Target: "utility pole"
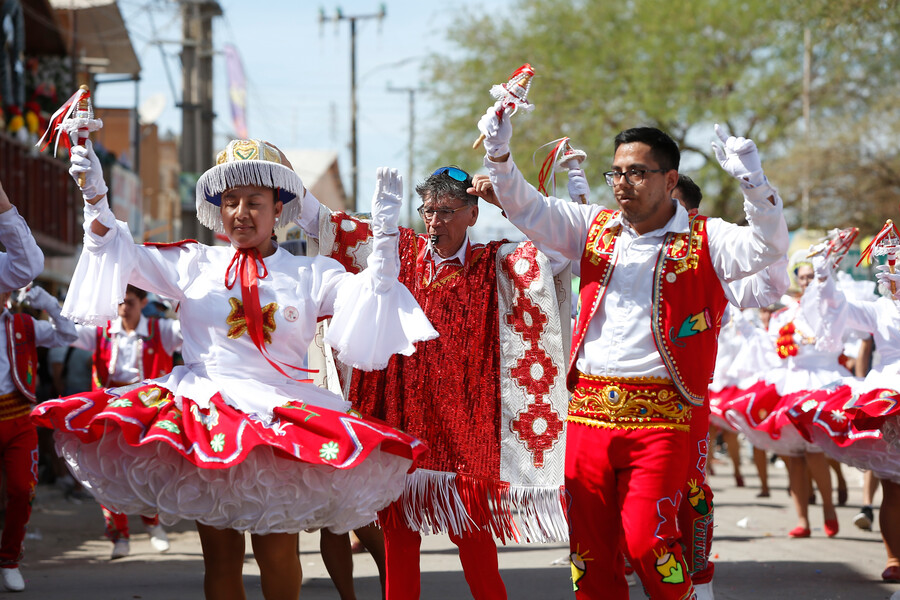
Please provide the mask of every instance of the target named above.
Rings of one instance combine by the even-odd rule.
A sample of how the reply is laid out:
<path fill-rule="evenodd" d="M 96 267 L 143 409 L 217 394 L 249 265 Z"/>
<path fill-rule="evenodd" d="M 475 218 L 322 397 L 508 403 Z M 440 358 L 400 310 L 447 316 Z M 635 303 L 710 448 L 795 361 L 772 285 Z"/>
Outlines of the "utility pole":
<path fill-rule="evenodd" d="M 213 56 L 212 19 L 223 14 L 220 6 L 216 0 L 180 0 L 183 21 L 182 58 L 183 73 L 182 120 L 182 132 L 180 153 L 181 173 L 198 175 L 212 166 L 214 153 L 213 142 L 213 75 L 212 60 Z M 213 238 L 212 232 L 199 225 L 193 202 L 182 202 L 182 237 L 195 239 L 210 244 Z"/>
<path fill-rule="evenodd" d="M 809 28 L 804 28 L 804 37 L 803 68 L 802 112 L 804 127 L 804 136 L 805 148 L 802 168 L 801 191 L 801 223 L 804 230 L 809 230 L 810 193 L 809 158 L 811 150 L 810 96 L 811 78 L 811 32 Z"/>
<path fill-rule="evenodd" d="M 409 127 L 408 150 L 408 160 L 407 181 L 408 185 L 407 198 L 407 226 L 411 228 L 415 226 L 413 214 L 414 182 L 414 174 L 415 110 L 415 93 L 425 91 L 423 88 L 395 87 L 389 84 L 386 91 L 396 93 L 407 93 L 409 102 Z"/>
<path fill-rule="evenodd" d="M 351 77 L 351 96 L 350 100 L 351 120 L 351 195 L 348 201 L 348 209 L 351 213 L 357 210 L 357 193 L 358 185 L 357 181 L 358 167 L 357 116 L 356 83 L 356 24 L 357 20 L 375 19 L 382 20 L 386 15 L 386 5 L 382 3 L 377 13 L 352 15 L 345 15 L 340 8 L 336 9 L 335 16 L 331 18 L 334 22 L 343 21 L 350 21 L 350 44 L 351 61 L 350 65 Z M 329 19 L 325 15 L 324 9 L 320 9 L 320 25 Z"/>

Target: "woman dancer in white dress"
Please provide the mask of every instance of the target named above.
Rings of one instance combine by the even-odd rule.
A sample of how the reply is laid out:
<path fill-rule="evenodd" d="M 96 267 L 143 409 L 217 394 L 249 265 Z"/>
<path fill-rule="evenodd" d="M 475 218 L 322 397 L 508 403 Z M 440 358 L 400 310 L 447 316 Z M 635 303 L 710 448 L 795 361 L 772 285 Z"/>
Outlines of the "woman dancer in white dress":
<path fill-rule="evenodd" d="M 402 182 L 396 171 L 380 170 L 373 206 L 375 248 L 367 270 L 352 276 L 330 258 L 294 257 L 269 238 L 278 219 L 295 219 L 308 192 L 277 148 L 256 140 L 233 140 L 197 185 L 198 220 L 228 238 L 231 246 L 208 246 L 191 241 L 167 245 L 136 245 L 124 223 L 116 222 L 107 204 L 100 166 L 90 144 L 73 149 L 71 174 L 85 174 L 85 247 L 72 281 L 64 312 L 85 323 L 98 324 L 114 316 L 128 282 L 176 301 L 181 315 L 185 364 L 160 379 L 46 402 L 33 412 L 38 423 L 57 429 L 57 446 L 78 479 L 103 503 L 121 512 L 158 513 L 162 522 L 196 519 L 204 553 L 206 597 L 220 599 L 244 598 L 241 571 L 244 558 L 244 532 L 250 533 L 265 598 L 297 600 L 301 577 L 297 548 L 299 530 L 326 527 L 342 532 L 368 523 L 402 491 L 406 475 L 425 448 L 416 440 L 385 425 L 347 414 L 348 402 L 306 380 L 301 366 L 318 319 L 334 316 L 326 339 L 344 362 L 363 369 L 382 368 L 392 353 L 413 353 L 413 342 L 437 336 L 410 294 L 398 281 L 397 228 Z"/>
<path fill-rule="evenodd" d="M 895 281 L 894 290 L 900 289 L 900 276 L 889 274 L 887 266 L 880 266 L 878 276 L 883 297 L 873 301 L 861 301 L 834 284 L 834 280 L 825 269 L 816 270 L 823 276 L 820 282 L 822 302 L 816 306 L 821 321 L 829 324 L 830 335 L 840 336 L 847 328 L 871 333 L 880 357 L 879 364 L 873 366 L 864 380 L 847 379 L 844 386 L 814 394 L 791 413 L 791 419 L 804 435 L 823 449 L 830 457 L 858 468 L 870 470 L 882 481 L 883 498 L 879 516 L 880 527 L 887 554 L 887 566 L 882 575 L 884 581 L 900 582 L 900 342 L 900 292 L 891 292 L 890 281 Z"/>

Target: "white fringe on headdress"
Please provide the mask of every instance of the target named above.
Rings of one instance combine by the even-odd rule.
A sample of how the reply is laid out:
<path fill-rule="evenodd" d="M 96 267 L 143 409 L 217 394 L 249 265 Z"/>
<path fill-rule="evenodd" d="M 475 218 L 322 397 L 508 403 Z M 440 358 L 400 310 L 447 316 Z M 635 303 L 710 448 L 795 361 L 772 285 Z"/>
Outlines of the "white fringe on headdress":
<path fill-rule="evenodd" d="M 221 217 L 220 207 L 210 202 L 209 198 L 216 196 L 233 187 L 248 185 L 254 185 L 282 189 L 295 194 L 295 199 L 283 204 L 281 223 L 288 223 L 299 217 L 302 203 L 306 190 L 299 176 L 296 172 L 285 166 L 274 162 L 262 160 L 229 161 L 215 166 L 205 172 L 196 183 L 196 202 L 198 222 L 217 233 L 225 233 Z"/>

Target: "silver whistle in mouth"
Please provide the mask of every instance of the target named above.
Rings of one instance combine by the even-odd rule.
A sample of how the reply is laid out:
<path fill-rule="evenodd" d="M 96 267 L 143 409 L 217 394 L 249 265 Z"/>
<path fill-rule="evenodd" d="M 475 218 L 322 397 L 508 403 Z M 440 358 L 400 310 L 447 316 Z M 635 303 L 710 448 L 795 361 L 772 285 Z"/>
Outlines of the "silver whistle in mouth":
<path fill-rule="evenodd" d="M 429 235 L 431 243 L 433 245 L 437 244 L 439 239 L 439 235 L 435 234 Z"/>

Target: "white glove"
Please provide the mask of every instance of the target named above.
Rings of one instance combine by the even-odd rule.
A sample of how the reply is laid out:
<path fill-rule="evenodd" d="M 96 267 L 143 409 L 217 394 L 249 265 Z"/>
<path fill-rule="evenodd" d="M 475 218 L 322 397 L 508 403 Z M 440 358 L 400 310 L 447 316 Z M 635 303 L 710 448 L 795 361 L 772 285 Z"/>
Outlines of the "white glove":
<path fill-rule="evenodd" d="M 572 201 L 580 202 L 582 195 L 586 200 L 589 198 L 590 190 L 584 171 L 579 168 L 568 170 L 568 180 L 567 187 L 569 196 Z"/>
<path fill-rule="evenodd" d="M 70 153 L 71 165 L 69 171 L 70 175 L 78 182 L 78 176 L 83 173 L 85 177 L 85 182 L 83 186 L 79 186 L 85 199 L 89 200 L 107 194 L 108 189 L 103 177 L 102 167 L 97 156 L 93 150 L 91 141 L 87 139 L 84 146 L 72 146 Z"/>
<path fill-rule="evenodd" d="M 478 122 L 477 126 L 480 132 L 485 135 L 484 144 L 487 155 L 491 157 L 500 157 L 509 153 L 509 143 L 512 135 L 511 118 L 511 108 L 503 108 L 503 100 L 498 100 L 493 106 L 488 109 Z M 498 117 L 498 111 L 502 117 Z"/>
<path fill-rule="evenodd" d="M 832 268 L 831 261 L 825 258 L 823 254 L 819 254 L 812 257 L 812 264 L 815 275 L 819 280 L 826 280 L 831 274 Z M 809 250 L 813 250 L 811 246 Z"/>
<path fill-rule="evenodd" d="M 392 169 L 384 167 L 379 167 L 376 173 L 376 187 L 372 202 L 372 228 L 374 236 L 394 235 L 399 232 L 399 218 L 402 201 L 403 180 L 397 169 Z"/>
<path fill-rule="evenodd" d="M 24 294 L 24 300 L 27 304 L 36 309 L 43 310 L 51 314 L 55 315 L 60 313 L 61 309 L 57 300 L 48 292 L 41 287 L 37 286 L 33 286 Z"/>
<path fill-rule="evenodd" d="M 724 170 L 734 177 L 755 187 L 761 185 L 766 181 L 763 172 L 757 148 L 753 141 L 742 137 L 726 136 L 716 123 L 715 132 L 723 144 L 724 148 L 713 141 L 712 145 L 717 159 Z"/>
<path fill-rule="evenodd" d="M 895 300 L 900 300 L 900 272 L 892 274 L 890 271 L 889 266 L 885 264 L 876 266 L 876 278 L 882 295 Z M 894 284 L 895 293 L 891 294 L 891 285 L 892 281 Z"/>

